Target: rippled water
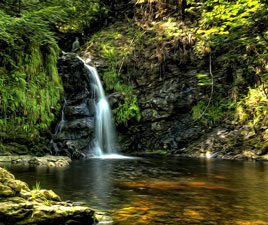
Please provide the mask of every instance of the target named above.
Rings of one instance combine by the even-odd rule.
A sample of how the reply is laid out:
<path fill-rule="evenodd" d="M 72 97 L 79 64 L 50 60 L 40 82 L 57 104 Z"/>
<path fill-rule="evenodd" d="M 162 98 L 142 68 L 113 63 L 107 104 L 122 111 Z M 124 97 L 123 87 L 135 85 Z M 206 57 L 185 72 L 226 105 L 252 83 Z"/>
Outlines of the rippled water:
<path fill-rule="evenodd" d="M 196 159 L 165 157 L 149 157 L 145 158 L 123 159 L 93 159 L 82 161 L 73 161 L 69 168 L 51 168 L 16 165 L 4 165 L 7 169 L 15 174 L 17 179 L 25 180 L 30 186 L 35 185 L 36 181 L 40 181 L 42 188 L 51 189 L 62 196 L 63 200 L 82 201 L 88 203 L 91 207 L 106 211 L 118 225 L 137 225 L 148 224 L 152 225 L 173 224 L 232 224 L 257 225 L 268 224 L 268 163 L 240 162 L 236 161 Z"/>

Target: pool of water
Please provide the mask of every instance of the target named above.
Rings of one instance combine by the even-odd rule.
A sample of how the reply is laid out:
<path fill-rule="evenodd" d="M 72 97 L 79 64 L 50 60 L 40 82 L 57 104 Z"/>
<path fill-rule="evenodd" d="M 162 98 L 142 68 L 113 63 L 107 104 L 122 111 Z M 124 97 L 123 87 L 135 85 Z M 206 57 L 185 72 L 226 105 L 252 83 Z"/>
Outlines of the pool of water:
<path fill-rule="evenodd" d="M 174 224 L 178 225 L 191 224 L 232 224 L 257 225 L 268 224 L 268 163 L 246 162 L 208 159 L 196 159 L 169 157 L 146 157 L 144 158 L 136 158 L 92 159 L 81 161 L 73 161 L 70 167 L 62 168 L 53 168 L 17 165 L 0 164 L 15 174 L 16 178 L 26 182 L 33 187 L 38 180 L 43 188 L 52 189 L 61 196 L 63 200 L 82 201 L 97 209 L 107 212 L 113 219 L 115 225 L 141 225 L 145 224 L 156 225 Z"/>

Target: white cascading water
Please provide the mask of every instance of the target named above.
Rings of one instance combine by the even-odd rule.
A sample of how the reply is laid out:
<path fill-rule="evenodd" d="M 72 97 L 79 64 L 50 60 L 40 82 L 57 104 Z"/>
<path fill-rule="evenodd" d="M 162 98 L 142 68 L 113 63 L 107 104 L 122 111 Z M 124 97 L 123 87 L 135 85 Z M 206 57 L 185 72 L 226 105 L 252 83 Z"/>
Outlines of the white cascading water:
<path fill-rule="evenodd" d="M 61 133 L 63 127 L 65 123 L 65 119 L 64 112 L 66 105 L 66 100 L 64 97 L 64 102 L 63 107 L 61 113 L 61 120 L 57 125 L 55 130 L 54 137 L 59 133 Z"/>
<path fill-rule="evenodd" d="M 105 155 L 110 155 L 116 157 L 116 147 L 117 149 L 115 134 L 114 123 L 113 125 L 112 115 L 109 104 L 105 96 L 104 90 L 97 72 L 95 68 L 86 64 L 84 60 L 79 57 L 78 58 L 84 62 L 85 67 L 89 70 L 91 77 L 91 87 L 95 103 L 96 116 L 95 121 L 95 137 L 94 150 L 93 155 L 96 157 L 105 157 Z"/>
<path fill-rule="evenodd" d="M 57 151 L 58 148 L 57 147 L 55 143 L 54 142 L 54 138 L 55 138 L 57 134 L 61 133 L 63 126 L 64 128 L 65 120 L 64 112 L 66 105 L 66 100 L 64 97 L 64 102 L 61 113 L 61 119 L 59 123 L 57 125 L 55 129 L 55 131 L 53 135 L 51 140 L 50 141 L 50 145 L 55 147 L 53 148 Z"/>

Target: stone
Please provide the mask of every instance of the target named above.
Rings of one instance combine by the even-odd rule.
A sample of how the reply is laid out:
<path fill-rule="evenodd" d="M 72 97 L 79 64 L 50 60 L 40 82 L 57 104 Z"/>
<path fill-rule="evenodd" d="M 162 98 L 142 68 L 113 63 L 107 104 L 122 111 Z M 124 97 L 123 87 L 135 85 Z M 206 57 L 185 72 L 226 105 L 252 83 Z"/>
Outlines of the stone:
<path fill-rule="evenodd" d="M 58 65 L 59 73 L 62 79 L 64 88 L 65 107 L 63 108 L 64 122 L 61 128 L 57 134 L 53 135 L 52 139 L 53 139 L 49 146 L 50 152 L 56 155 L 65 155 L 77 159 L 86 157 L 88 150 L 88 146 L 93 142 L 94 136 L 94 122 L 95 108 L 90 83 L 90 76 L 89 72 L 82 61 L 77 58 L 76 54 L 70 53 L 63 53 L 58 60 Z"/>
<path fill-rule="evenodd" d="M 61 225 L 72 224 L 93 225 L 98 221 L 97 214 L 95 216 L 95 211 L 85 206 L 78 206 L 74 203 L 68 202 L 62 202 L 59 196 L 51 190 L 30 190 L 27 184 L 21 181 L 15 179 L 13 175 L 4 169 L 0 168 L 0 220 L 3 225 L 24 225 L 33 224 L 37 225 L 52 224 L 57 224 Z"/>
<path fill-rule="evenodd" d="M 14 196 L 15 195 L 15 191 L 10 187 L 1 183 L 0 184 L 0 197 L 4 196 L 6 197 L 10 196 Z"/>
<path fill-rule="evenodd" d="M 35 156 L 27 155 L 23 155 L 19 156 L 0 156 L 0 162 L 5 162 L 16 163 L 29 164 L 43 166 L 51 166 L 53 163 L 53 166 L 57 167 L 61 167 L 68 166 L 71 161 L 71 160 L 69 157 L 65 156 L 56 156 L 48 155 L 39 157 Z M 0 181 L 1 179 L 1 174 L 0 176 Z"/>
<path fill-rule="evenodd" d="M 90 116 L 94 116 L 92 115 L 92 111 L 90 112 L 88 105 L 86 103 L 82 103 L 78 105 L 76 105 L 66 106 L 65 111 L 65 116 L 68 117 L 77 117 L 75 118 L 79 117 Z"/>

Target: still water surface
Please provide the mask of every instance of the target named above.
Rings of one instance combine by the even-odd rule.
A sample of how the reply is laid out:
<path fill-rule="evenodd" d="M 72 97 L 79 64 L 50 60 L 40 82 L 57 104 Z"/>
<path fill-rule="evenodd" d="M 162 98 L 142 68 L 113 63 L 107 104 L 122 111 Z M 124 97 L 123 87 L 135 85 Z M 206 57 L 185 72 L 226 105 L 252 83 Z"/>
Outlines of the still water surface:
<path fill-rule="evenodd" d="M 15 174 L 16 178 L 26 182 L 33 187 L 38 180 L 43 188 L 52 189 L 61 196 L 63 200 L 82 201 L 87 203 L 92 207 L 107 212 L 113 219 L 115 225 L 141 225 L 145 224 L 156 225 L 174 224 L 178 225 L 191 224 L 228 224 L 259 225 L 268 224 L 268 163 L 244 162 L 221 160 L 194 159 L 170 157 L 148 157 L 144 158 L 124 159 L 91 159 L 83 161 L 73 161 L 70 167 L 62 168 L 53 168 L 4 164 L 8 170 Z"/>

